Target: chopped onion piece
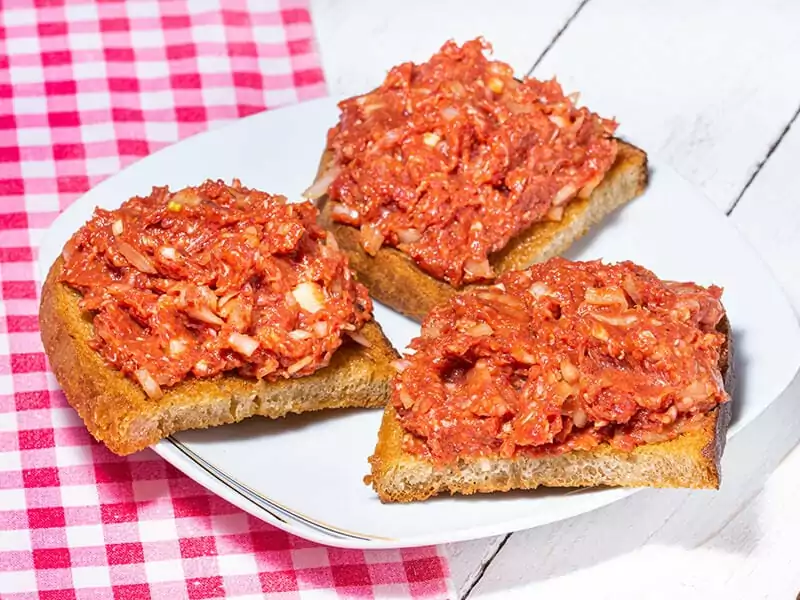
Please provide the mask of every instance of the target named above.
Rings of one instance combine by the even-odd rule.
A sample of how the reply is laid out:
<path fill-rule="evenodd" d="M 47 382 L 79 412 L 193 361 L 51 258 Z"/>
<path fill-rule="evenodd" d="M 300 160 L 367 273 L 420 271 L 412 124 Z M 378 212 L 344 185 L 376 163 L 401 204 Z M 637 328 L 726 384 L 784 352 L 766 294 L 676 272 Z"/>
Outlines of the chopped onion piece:
<path fill-rule="evenodd" d="M 169 247 L 162 247 L 160 250 L 160 254 L 165 258 L 169 260 L 176 260 L 177 254 L 175 248 Z"/>
<path fill-rule="evenodd" d="M 507 65 L 501 63 L 495 62 L 490 62 L 487 67 L 488 71 L 494 74 L 504 76 L 513 77 L 513 70 Z"/>
<path fill-rule="evenodd" d="M 248 310 L 243 305 L 239 298 L 233 298 L 223 306 L 219 308 L 219 315 L 230 325 L 235 329 L 242 331 L 247 329 L 250 323 L 251 317 Z"/>
<path fill-rule="evenodd" d="M 580 114 L 572 124 L 570 128 L 571 130 L 575 132 L 579 132 L 585 120 L 585 116 L 584 114 Z"/>
<path fill-rule="evenodd" d="M 302 282 L 295 287 L 291 293 L 302 309 L 313 314 L 324 308 L 324 302 L 325 298 L 322 288 L 317 284 L 313 282 Z"/>
<path fill-rule="evenodd" d="M 403 359 L 399 359 L 391 362 L 390 364 L 394 369 L 400 373 L 404 372 L 411 364 L 410 361 Z"/>
<path fill-rule="evenodd" d="M 229 301 L 238 296 L 239 292 L 232 292 L 225 295 L 220 298 L 218 302 L 218 308 L 221 310 Z"/>
<path fill-rule="evenodd" d="M 379 110 L 385 106 L 385 104 L 381 102 L 371 102 L 363 105 L 362 108 L 364 112 L 368 115 L 375 111 Z"/>
<path fill-rule="evenodd" d="M 357 331 L 348 331 L 347 334 L 353 341 L 367 348 L 371 347 L 371 343 L 361 332 Z"/>
<path fill-rule="evenodd" d="M 112 225 L 112 232 L 114 236 L 118 236 L 122 234 L 124 230 L 124 225 L 122 219 L 117 219 Z"/>
<path fill-rule="evenodd" d="M 531 365 L 536 362 L 536 358 L 531 354 L 522 348 L 514 348 L 511 353 L 512 357 L 516 360 L 523 364 Z"/>
<path fill-rule="evenodd" d="M 557 207 L 563 205 L 570 199 L 574 196 L 577 191 L 575 185 L 570 183 L 561 188 L 556 194 L 553 199 L 552 204 Z"/>
<path fill-rule="evenodd" d="M 310 332 L 303 330 L 293 330 L 288 333 L 289 337 L 295 340 L 302 340 L 307 339 L 312 337 L 312 334 Z"/>
<path fill-rule="evenodd" d="M 174 357 L 184 352 L 186 348 L 187 344 L 186 340 L 181 338 L 178 338 L 170 340 L 169 345 L 169 354 Z"/>
<path fill-rule="evenodd" d="M 107 286 L 106 289 L 109 292 L 117 294 L 124 294 L 129 292 L 132 288 L 132 286 L 128 284 L 118 283 L 112 283 Z"/>
<path fill-rule="evenodd" d="M 260 345 L 260 342 L 256 339 L 250 336 L 236 332 L 232 332 L 228 337 L 228 341 L 231 347 L 238 352 L 246 357 L 250 357 Z"/>
<path fill-rule="evenodd" d="M 587 415 L 585 411 L 581 409 L 576 409 L 573 413 L 572 417 L 574 426 L 578 428 L 584 427 L 587 423 L 588 419 Z"/>
<path fill-rule="evenodd" d="M 564 206 L 554 206 L 547 212 L 546 216 L 548 220 L 557 222 L 562 220 L 564 212 Z"/>
<path fill-rule="evenodd" d="M 557 395 L 564 398 L 568 398 L 575 393 L 575 389 L 565 381 L 560 381 L 554 386 L 553 390 L 555 393 Z"/>
<path fill-rule="evenodd" d="M 401 131 L 398 129 L 394 129 L 387 131 L 379 146 L 387 147 L 387 148 L 391 146 L 400 140 L 401 135 Z"/>
<path fill-rule="evenodd" d="M 552 294 L 552 291 L 545 282 L 537 281 L 531 285 L 529 289 L 529 293 L 536 298 L 544 296 L 548 296 Z"/>
<path fill-rule="evenodd" d="M 257 377 L 262 378 L 267 376 L 277 370 L 279 365 L 277 361 L 273 358 L 269 358 L 261 367 L 257 369 L 256 374 Z"/>
<path fill-rule="evenodd" d="M 441 110 L 441 114 L 443 118 L 447 121 L 452 121 L 458 114 L 458 109 L 452 106 L 448 106 Z"/>
<path fill-rule="evenodd" d="M 463 97 L 466 93 L 466 89 L 460 81 L 455 80 L 450 82 L 450 88 L 453 93 L 458 97 Z"/>
<path fill-rule="evenodd" d="M 153 399 L 159 399 L 163 394 L 159 385 L 156 381 L 146 369 L 138 369 L 133 373 L 148 396 Z"/>
<path fill-rule="evenodd" d="M 480 323 L 476 325 L 465 331 L 466 334 L 472 337 L 481 337 L 490 336 L 493 334 L 493 330 L 489 324 L 485 323 Z"/>
<path fill-rule="evenodd" d="M 467 259 L 464 264 L 464 270 L 471 276 L 476 277 L 491 278 L 494 274 L 488 260 L 479 261 L 474 259 Z"/>
<path fill-rule="evenodd" d="M 610 316 L 598 313 L 593 313 L 592 317 L 602 322 L 615 326 L 628 327 L 637 321 L 637 317 L 632 314 L 627 314 L 616 316 Z"/>
<path fill-rule="evenodd" d="M 423 134 L 423 141 L 426 145 L 430 147 L 434 147 L 438 144 L 440 140 L 440 136 L 435 133 L 431 132 L 427 132 Z"/>
<path fill-rule="evenodd" d="M 200 298 L 212 311 L 216 311 L 218 307 L 218 299 L 216 295 L 208 286 L 204 285 L 197 285 L 195 288 L 197 294 Z"/>
<path fill-rule="evenodd" d="M 198 308 L 190 308 L 186 310 L 187 315 L 195 319 L 206 323 L 220 326 L 224 324 L 224 321 L 207 307 L 203 306 Z"/>
<path fill-rule="evenodd" d="M 568 359 L 566 358 L 561 361 L 560 365 L 560 369 L 564 380 L 568 383 L 572 384 L 578 381 L 579 377 L 579 372 L 575 365 Z"/>
<path fill-rule="evenodd" d="M 399 391 L 399 396 L 402 406 L 407 410 L 413 407 L 414 402 L 410 395 L 405 390 L 401 388 Z"/>
<path fill-rule="evenodd" d="M 581 199 L 588 199 L 591 195 L 595 189 L 601 182 L 603 178 L 602 175 L 598 175 L 598 176 L 585 185 L 581 189 L 578 193 L 578 197 Z"/>
<path fill-rule="evenodd" d="M 360 218 L 360 214 L 357 210 L 349 208 L 344 205 L 340 203 L 332 203 L 332 207 L 331 211 L 333 215 L 342 217 L 346 217 L 352 220 L 356 220 Z"/>
<path fill-rule="evenodd" d="M 206 375 L 209 371 L 209 366 L 205 360 L 200 360 L 195 364 L 193 369 L 197 375 Z"/>
<path fill-rule="evenodd" d="M 665 424 L 669 424 L 675 421 L 678 415 L 677 408 L 673 403 L 661 417 L 661 421 Z"/>
<path fill-rule="evenodd" d="M 179 204 L 178 210 L 180 210 L 180 205 L 192 206 L 196 206 L 200 204 L 201 200 L 200 196 L 195 191 L 190 188 L 184 188 L 173 194 L 170 200 L 170 204 L 174 202 Z"/>
<path fill-rule="evenodd" d="M 598 323 L 594 323 L 591 327 L 590 334 L 595 338 L 602 341 L 608 341 L 609 337 L 608 331 L 604 327 Z"/>
<path fill-rule="evenodd" d="M 550 121 L 560 128 L 567 127 L 568 121 L 562 117 L 557 115 L 550 115 L 549 118 Z"/>
<path fill-rule="evenodd" d="M 361 226 L 361 241 L 365 251 L 369 254 L 373 256 L 376 254 L 383 244 L 385 238 L 383 234 L 380 233 L 376 227 L 370 224 L 365 224 Z"/>
<path fill-rule="evenodd" d="M 569 94 L 566 97 L 575 105 L 577 104 L 580 98 L 581 93 L 577 91 Z"/>
<path fill-rule="evenodd" d="M 307 356 L 287 367 L 287 371 L 290 375 L 295 373 L 299 371 L 311 363 L 313 359 L 311 356 Z"/>
<path fill-rule="evenodd" d="M 671 436 L 670 432 L 658 432 L 649 430 L 641 431 L 641 437 L 643 441 L 647 444 L 653 444 L 658 443 L 669 440 Z"/>
<path fill-rule="evenodd" d="M 62 251 L 62 257 L 65 262 L 69 262 L 74 254 L 74 242 L 70 240 L 65 245 Z"/>
<path fill-rule="evenodd" d="M 497 77 L 491 77 L 487 82 L 487 86 L 493 93 L 497 94 L 501 94 L 504 89 L 504 84 L 503 80 Z"/>
<path fill-rule="evenodd" d="M 312 328 L 314 329 L 315 334 L 319 337 L 325 337 L 328 333 L 328 323 L 324 321 L 318 321 L 313 324 Z"/>
<path fill-rule="evenodd" d="M 643 298 L 637 283 L 629 273 L 622 281 L 622 286 L 635 305 L 641 305 Z"/>
<path fill-rule="evenodd" d="M 401 229 L 397 231 L 398 237 L 401 243 L 408 244 L 418 242 L 421 238 L 421 234 L 417 229 L 413 228 L 409 228 L 407 229 Z"/>
<path fill-rule="evenodd" d="M 158 272 L 148 258 L 126 242 L 123 241 L 118 243 L 118 250 L 126 259 L 130 264 L 141 272 L 153 275 L 158 273 Z"/>
<path fill-rule="evenodd" d="M 598 288 L 588 287 L 584 294 L 584 298 L 587 303 L 600 306 L 617 306 L 624 309 L 628 307 L 628 301 L 622 289 L 617 287 L 596 287 Z"/>
<path fill-rule="evenodd" d="M 340 173 L 340 169 L 337 167 L 332 167 L 324 173 L 308 188 L 303 192 L 302 196 L 307 199 L 311 200 L 315 200 L 326 194 L 330 185 Z"/>

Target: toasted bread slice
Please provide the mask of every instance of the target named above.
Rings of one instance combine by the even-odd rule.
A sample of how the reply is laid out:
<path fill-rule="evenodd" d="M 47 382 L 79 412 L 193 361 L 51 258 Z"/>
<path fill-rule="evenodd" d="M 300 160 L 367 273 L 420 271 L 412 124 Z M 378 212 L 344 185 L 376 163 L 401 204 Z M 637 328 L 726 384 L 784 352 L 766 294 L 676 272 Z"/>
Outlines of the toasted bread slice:
<path fill-rule="evenodd" d="M 229 373 L 212 379 L 189 379 L 167 390 L 158 401 L 148 398 L 141 387 L 118 370 L 111 367 L 87 344 L 93 335 L 91 315 L 79 309 L 80 294 L 58 280 L 64 262 L 60 257 L 52 267 L 43 288 L 40 312 L 40 324 L 44 346 L 52 368 L 70 403 L 76 410 L 93 436 L 119 455 L 126 455 L 142 449 L 175 432 L 237 422 L 255 415 L 276 418 L 292 413 L 347 407 L 383 407 L 390 396 L 390 381 L 394 373 L 389 363 L 398 356 L 375 321 L 366 324 L 361 331 L 371 344 L 368 349 L 351 341 L 341 346 L 333 356 L 328 366 L 308 376 L 274 382 L 258 381 Z"/>
<path fill-rule="evenodd" d="M 643 193 L 648 181 L 647 155 L 643 151 L 625 142 L 620 141 L 616 162 L 587 200 L 573 199 L 567 206 L 561 221 L 537 223 L 511 241 L 506 248 L 490 257 L 490 262 L 498 275 L 504 272 L 523 268 L 561 254 L 595 224 L 619 207 Z M 357 273 L 359 281 L 368 287 L 373 298 L 420 323 L 432 307 L 442 302 L 460 290 L 423 272 L 407 255 L 394 248 L 382 247 L 374 257 L 367 254 L 361 246 L 359 229 L 332 221 L 327 197 L 322 197 L 320 224 L 334 233 L 340 247 L 349 256 L 351 268 Z M 330 157 L 327 152 L 322 158 L 320 173 L 325 170 Z"/>
<path fill-rule="evenodd" d="M 374 455 L 369 459 L 372 467 L 371 481 L 382 502 L 407 502 L 423 500 L 442 492 L 465 494 L 483 493 L 536 488 L 540 486 L 557 487 L 615 486 L 628 487 L 693 488 L 718 488 L 720 483 L 720 464 L 731 414 L 730 400 L 707 414 L 700 429 L 685 433 L 670 441 L 639 446 L 630 453 L 618 450 L 605 443 L 590 451 L 575 451 L 556 456 L 504 458 L 500 457 L 462 458 L 456 464 L 439 467 L 432 462 L 406 452 L 402 449 L 403 429 L 391 402 L 386 406 Z M 720 367 L 728 393 L 732 395 L 734 382 L 732 342 L 728 320 L 723 319 L 719 328 L 727 337 L 720 359 Z"/>

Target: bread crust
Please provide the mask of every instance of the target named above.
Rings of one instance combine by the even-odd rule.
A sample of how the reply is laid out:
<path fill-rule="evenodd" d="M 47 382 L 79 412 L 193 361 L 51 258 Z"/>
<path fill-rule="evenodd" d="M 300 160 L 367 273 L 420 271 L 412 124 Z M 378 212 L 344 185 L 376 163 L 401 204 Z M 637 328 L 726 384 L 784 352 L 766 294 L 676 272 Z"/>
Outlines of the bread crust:
<path fill-rule="evenodd" d="M 370 349 L 348 341 L 335 353 L 327 367 L 305 377 L 269 382 L 228 374 L 209 379 L 190 378 L 169 389 L 157 400 L 150 399 L 136 383 L 108 364 L 87 344 L 93 333 L 91 314 L 79 310 L 79 292 L 58 281 L 64 261 L 59 257 L 52 267 L 43 286 L 39 318 L 44 347 L 52 369 L 70 404 L 79 414 L 91 434 L 115 453 L 123 456 L 142 449 L 175 432 L 236 422 L 255 415 L 276 418 L 292 413 L 347 407 L 383 407 L 389 398 L 390 382 L 394 372 L 389 363 L 398 356 L 376 322 L 372 321 L 363 326 L 362 333 L 371 343 Z"/>
<path fill-rule="evenodd" d="M 615 163 L 588 199 L 575 199 L 568 204 L 561 221 L 537 223 L 510 241 L 506 248 L 490 257 L 490 262 L 498 274 L 511 270 L 521 269 L 560 254 L 598 222 L 615 209 L 640 195 L 646 187 L 648 180 L 647 156 L 643 150 L 618 139 L 619 149 Z M 372 257 L 361 248 L 359 229 L 332 220 L 327 195 L 319 200 L 320 223 L 334 234 L 340 247 L 349 257 L 351 267 L 376 300 L 418 322 L 422 321 L 431 308 L 467 287 L 458 289 L 425 273 L 405 254 L 394 248 L 384 246 Z M 322 156 L 318 176 L 326 169 L 332 155 L 327 152 Z"/>
<path fill-rule="evenodd" d="M 402 451 L 403 430 L 392 402 L 386 404 L 375 451 L 369 461 L 371 465 L 371 484 L 383 502 L 403 502 L 420 501 L 443 492 L 466 494 L 500 492 L 515 489 L 533 489 L 540 486 L 557 487 L 621 486 L 628 487 L 685 488 L 719 488 L 721 479 L 720 466 L 732 410 L 730 400 L 707 414 L 699 430 L 685 433 L 670 441 L 639 446 L 630 453 L 618 450 L 605 443 L 590 451 L 574 451 L 557 456 L 533 458 L 527 457 L 504 458 L 498 456 L 482 458 L 462 458 L 452 465 L 437 467 L 433 462 Z M 732 396 L 735 385 L 733 346 L 729 322 L 725 317 L 718 328 L 727 337 L 720 356 L 720 367 L 727 393 Z"/>

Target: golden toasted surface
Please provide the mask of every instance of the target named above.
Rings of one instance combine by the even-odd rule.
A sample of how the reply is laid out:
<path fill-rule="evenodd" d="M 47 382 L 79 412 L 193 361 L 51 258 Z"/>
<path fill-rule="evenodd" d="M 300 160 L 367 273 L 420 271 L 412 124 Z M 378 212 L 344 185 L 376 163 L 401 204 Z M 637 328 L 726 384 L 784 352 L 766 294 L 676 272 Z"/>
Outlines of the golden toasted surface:
<path fill-rule="evenodd" d="M 128 454 L 142 449 L 175 432 L 236 422 L 254 415 L 276 418 L 289 414 L 323 409 L 351 407 L 381 407 L 388 401 L 393 370 L 389 363 L 398 356 L 374 320 L 363 328 L 362 333 L 371 343 L 370 349 L 351 342 L 342 346 L 334 355 L 329 365 L 309 376 L 272 382 L 258 381 L 230 374 L 208 380 L 188 379 L 168 390 L 157 400 L 149 399 L 137 384 L 106 364 L 98 354 L 87 345 L 92 333 L 91 316 L 78 308 L 79 294 L 57 280 L 64 261 L 60 257 L 52 267 L 43 288 L 40 310 L 40 324 L 44 346 L 52 369 L 69 402 L 76 410 L 93 436 L 118 454 Z"/>
<path fill-rule="evenodd" d="M 576 451 L 552 457 L 478 458 L 463 458 L 454 464 L 441 467 L 402 450 L 403 430 L 391 401 L 385 409 L 375 451 L 371 459 L 371 484 L 383 502 L 407 502 L 423 500 L 440 493 L 463 494 L 500 492 L 515 489 L 532 489 L 541 486 L 555 487 L 622 486 L 627 487 L 718 488 L 720 484 L 720 464 L 731 414 L 731 402 L 724 403 L 708 414 L 699 430 L 683 434 L 671 441 L 639 446 L 630 453 L 618 450 L 605 443 L 590 451 Z M 727 392 L 732 395 L 734 387 L 733 344 L 728 319 L 724 318 L 718 329 L 728 337 L 719 360 Z"/>
<path fill-rule="evenodd" d="M 612 211 L 642 194 L 648 182 L 647 156 L 643 151 L 620 140 L 616 162 L 601 183 L 586 200 L 575 199 L 568 204 L 561 221 L 537 223 L 511 241 L 505 249 L 491 257 L 490 262 L 498 274 L 511 270 L 520 269 L 560 254 Z M 383 246 L 375 256 L 369 256 L 361 247 L 359 229 L 332 221 L 329 205 L 325 196 L 322 200 L 320 222 L 323 226 L 333 232 L 341 248 L 349 256 L 351 268 L 357 273 L 359 281 L 368 287 L 373 298 L 420 323 L 433 306 L 442 302 L 459 290 L 440 280 L 435 279 L 418 268 L 410 258 L 397 249 Z M 327 152 L 322 158 L 320 172 L 329 159 Z"/>

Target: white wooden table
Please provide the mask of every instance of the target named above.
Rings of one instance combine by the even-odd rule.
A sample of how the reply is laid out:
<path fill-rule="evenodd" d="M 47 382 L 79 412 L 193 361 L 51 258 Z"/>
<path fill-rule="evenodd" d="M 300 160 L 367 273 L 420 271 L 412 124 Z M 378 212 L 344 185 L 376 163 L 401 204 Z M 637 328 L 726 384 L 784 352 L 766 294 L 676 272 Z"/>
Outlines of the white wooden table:
<path fill-rule="evenodd" d="M 313 16 L 331 95 L 357 94 L 380 81 L 387 68 L 404 60 L 424 60 L 449 37 L 461 42 L 481 34 L 494 44 L 496 57 L 511 63 L 519 75 L 531 72 L 540 79 L 556 75 L 568 91 L 580 90 L 582 101 L 598 113 L 617 116 L 623 134 L 652 154 L 657 154 L 700 189 L 738 226 L 768 263 L 800 311 L 800 99 L 800 3 L 790 0 L 677 0 L 661 2 L 614 0 L 495 0 L 406 0 L 390 3 L 371 0 L 313 0 Z M 729 445 L 724 458 L 725 483 L 719 492 L 644 491 L 604 509 L 552 525 L 510 535 L 450 545 L 452 572 L 461 598 L 675 598 L 796 598 L 800 589 L 800 425 L 800 377 L 781 398 Z"/>

